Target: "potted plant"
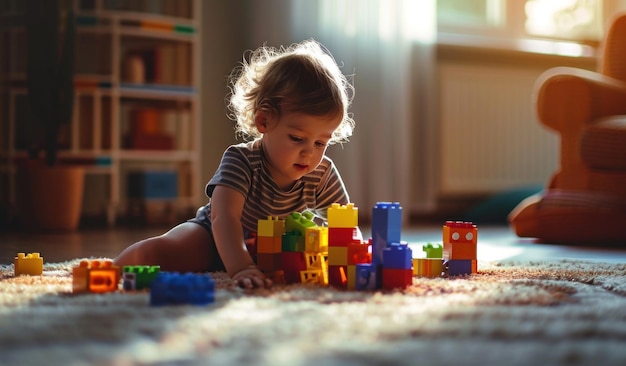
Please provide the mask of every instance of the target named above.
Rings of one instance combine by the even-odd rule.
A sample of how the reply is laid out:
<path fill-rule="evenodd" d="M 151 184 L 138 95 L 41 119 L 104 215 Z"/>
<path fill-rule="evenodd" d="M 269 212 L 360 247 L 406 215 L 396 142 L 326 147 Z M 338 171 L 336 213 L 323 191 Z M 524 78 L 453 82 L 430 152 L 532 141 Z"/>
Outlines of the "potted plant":
<path fill-rule="evenodd" d="M 59 164 L 59 139 L 62 126 L 71 123 L 74 106 L 74 87 L 73 83 L 76 36 L 76 26 L 71 4 L 61 0 L 26 0 L 27 74 L 27 86 L 28 110 L 26 131 L 28 156 L 24 164 L 18 167 L 18 205 L 22 222 L 25 227 L 33 229 L 74 230 L 78 227 L 82 205 L 82 200 L 84 185 L 84 167 Z"/>

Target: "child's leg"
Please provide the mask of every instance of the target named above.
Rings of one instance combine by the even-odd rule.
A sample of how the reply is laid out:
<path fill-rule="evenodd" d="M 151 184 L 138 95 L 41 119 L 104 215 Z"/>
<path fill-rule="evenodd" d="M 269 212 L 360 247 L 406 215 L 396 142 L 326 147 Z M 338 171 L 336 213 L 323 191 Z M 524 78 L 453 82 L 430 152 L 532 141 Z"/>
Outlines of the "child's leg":
<path fill-rule="evenodd" d="M 142 240 L 128 247 L 114 259 L 115 264 L 121 267 L 127 265 L 159 265 L 162 271 L 187 272 L 198 272 L 215 270 L 214 265 L 217 254 L 215 244 L 207 229 L 195 223 L 185 222 L 178 225 L 162 235 Z"/>

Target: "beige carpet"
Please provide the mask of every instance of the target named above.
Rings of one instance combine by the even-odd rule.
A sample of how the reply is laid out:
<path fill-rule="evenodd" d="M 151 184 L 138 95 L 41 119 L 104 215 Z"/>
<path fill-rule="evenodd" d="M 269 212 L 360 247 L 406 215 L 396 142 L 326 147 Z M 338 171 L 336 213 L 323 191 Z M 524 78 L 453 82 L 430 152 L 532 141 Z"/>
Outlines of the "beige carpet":
<path fill-rule="evenodd" d="M 415 279 L 412 287 L 402 292 L 383 293 L 338 291 L 328 288 L 296 285 L 246 292 L 234 287 L 223 273 L 214 274 L 219 284 L 216 303 L 208 306 L 150 307 L 147 293 L 121 293 L 72 295 L 70 269 L 77 261 L 46 265 L 43 276 L 14 278 L 12 266 L 0 266 L 0 365 L 343 365 L 361 365 L 626 365 L 626 266 L 585 262 L 479 263 L 479 274 L 466 278 L 444 279 Z"/>

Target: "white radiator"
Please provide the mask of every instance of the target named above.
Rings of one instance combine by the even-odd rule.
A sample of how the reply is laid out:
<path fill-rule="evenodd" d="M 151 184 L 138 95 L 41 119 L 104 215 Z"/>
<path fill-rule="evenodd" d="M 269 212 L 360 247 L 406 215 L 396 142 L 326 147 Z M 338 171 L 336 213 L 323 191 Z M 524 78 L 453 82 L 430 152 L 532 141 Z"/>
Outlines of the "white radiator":
<path fill-rule="evenodd" d="M 440 145 L 441 151 L 440 180 L 440 194 L 460 194 L 491 193 L 517 187 L 546 183 L 558 165 L 558 136 L 545 128 L 537 121 L 532 98 L 532 91 L 535 81 L 543 70 L 460 65 L 456 64 L 440 64 Z"/>

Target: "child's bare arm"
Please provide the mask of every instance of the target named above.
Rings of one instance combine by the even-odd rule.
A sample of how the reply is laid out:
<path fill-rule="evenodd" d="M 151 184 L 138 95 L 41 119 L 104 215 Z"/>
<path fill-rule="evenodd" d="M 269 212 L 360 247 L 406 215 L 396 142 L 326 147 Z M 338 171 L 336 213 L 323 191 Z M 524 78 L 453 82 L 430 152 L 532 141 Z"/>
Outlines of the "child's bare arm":
<path fill-rule="evenodd" d="M 216 247 L 228 273 L 241 287 L 249 288 L 256 287 L 270 287 L 271 283 L 258 268 L 252 259 L 244 244 L 243 230 L 241 224 L 241 217 L 245 201 L 245 197 L 239 192 L 229 187 L 218 185 L 214 190 L 211 199 L 211 219 L 214 238 Z"/>

